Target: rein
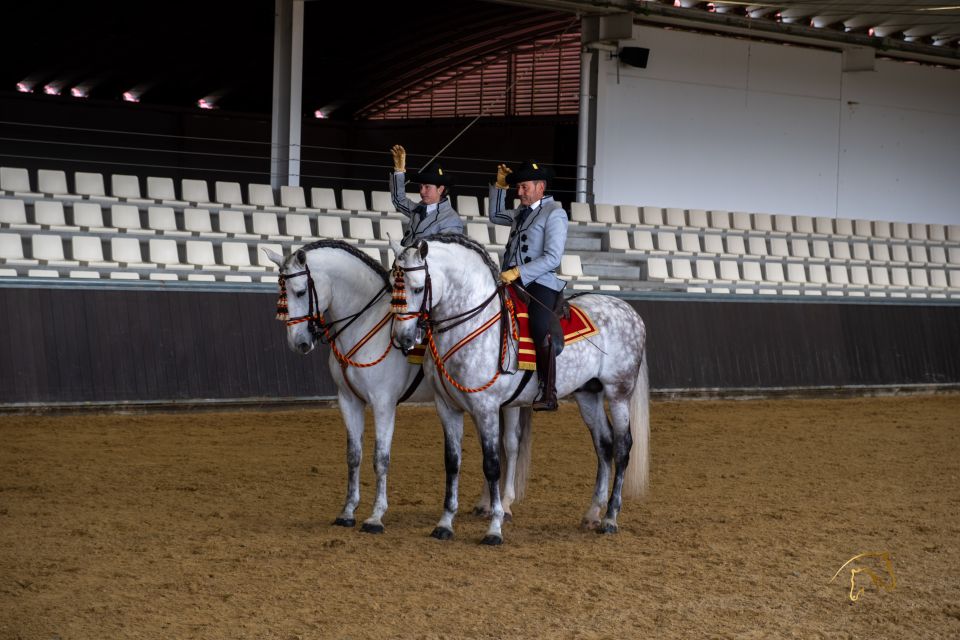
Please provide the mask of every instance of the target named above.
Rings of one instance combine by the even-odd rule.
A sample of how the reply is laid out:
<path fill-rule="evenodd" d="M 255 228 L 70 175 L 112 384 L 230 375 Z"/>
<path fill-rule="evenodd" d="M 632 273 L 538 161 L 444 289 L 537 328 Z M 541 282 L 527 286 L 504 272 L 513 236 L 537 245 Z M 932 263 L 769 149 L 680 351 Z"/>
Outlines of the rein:
<path fill-rule="evenodd" d="M 502 285 L 497 284 L 493 293 L 477 306 L 454 316 L 436 320 L 432 318 L 432 283 L 426 261 L 422 266 L 406 268 L 396 265 L 394 272 L 394 286 L 392 300 L 392 312 L 401 320 L 408 320 L 416 317 L 418 321 L 418 330 L 424 332 L 434 361 L 438 369 L 452 386 L 464 393 L 477 393 L 485 390 L 494 384 L 501 374 L 513 374 L 504 368 L 506 358 L 509 334 L 518 342 L 517 326 L 514 321 L 514 312 L 512 302 L 506 294 Z M 456 381 L 447 370 L 444 363 L 458 350 L 484 333 L 494 324 L 499 322 L 501 348 L 496 372 L 488 382 L 478 387 L 468 388 Z M 434 335 L 443 333 L 472 319 L 481 313 L 492 301 L 499 297 L 502 309 L 489 320 L 451 347 L 442 358 L 439 353 Z M 416 313 L 408 314 L 403 276 L 406 271 L 425 271 L 425 280 L 420 308 Z M 441 324 L 452 321 L 451 324 L 438 328 Z"/>
<path fill-rule="evenodd" d="M 344 367 L 351 366 L 358 368 L 374 367 L 385 359 L 393 346 L 392 339 L 383 354 L 375 360 L 367 363 L 358 362 L 350 358 L 355 353 L 386 325 L 392 314 L 390 311 L 355 345 L 345 354 L 338 349 L 335 341 L 343 332 L 355 322 L 381 298 L 387 290 L 386 286 L 380 289 L 369 302 L 357 312 L 339 319 L 327 322 L 319 309 L 318 297 L 309 267 L 305 264 L 302 271 L 279 276 L 280 294 L 277 307 L 277 319 L 284 321 L 288 327 L 307 322 L 309 331 L 314 339 L 329 345 L 336 358 Z M 287 299 L 285 285 L 287 279 L 306 275 L 308 295 L 308 314 L 290 318 L 287 311 Z M 330 328 L 342 322 L 347 322 L 331 334 Z"/>

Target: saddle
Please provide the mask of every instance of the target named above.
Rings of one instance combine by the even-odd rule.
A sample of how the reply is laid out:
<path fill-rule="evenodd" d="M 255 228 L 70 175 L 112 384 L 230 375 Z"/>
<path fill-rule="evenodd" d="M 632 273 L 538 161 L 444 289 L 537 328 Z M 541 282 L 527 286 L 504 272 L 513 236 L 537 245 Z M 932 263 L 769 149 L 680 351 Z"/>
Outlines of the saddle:
<path fill-rule="evenodd" d="M 550 334 L 563 336 L 563 345 L 556 345 L 556 353 L 559 354 L 565 346 L 598 334 L 599 330 L 590 318 L 584 311 L 561 296 L 558 300 L 557 307 L 554 312 L 559 317 Z M 518 330 L 519 340 L 519 350 L 518 357 L 520 370 L 536 370 L 535 350 L 529 328 L 528 296 L 520 292 L 511 285 L 507 290 L 514 309 L 514 320 Z M 560 331 L 555 331 L 558 324 Z"/>

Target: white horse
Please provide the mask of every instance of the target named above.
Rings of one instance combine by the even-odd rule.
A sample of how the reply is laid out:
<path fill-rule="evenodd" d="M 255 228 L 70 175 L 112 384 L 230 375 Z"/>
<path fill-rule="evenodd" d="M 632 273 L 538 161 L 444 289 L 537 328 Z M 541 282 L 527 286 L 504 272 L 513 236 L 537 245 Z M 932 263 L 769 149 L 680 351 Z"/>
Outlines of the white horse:
<path fill-rule="evenodd" d="M 517 395 L 521 375 L 503 375 L 503 370 L 517 371 L 517 347 L 510 330 L 500 331 L 497 317 L 504 309 L 499 289 L 499 271 L 480 245 L 462 236 L 431 236 L 406 249 L 394 243 L 396 280 L 394 298 L 406 297 L 406 312 L 395 306 L 394 337 L 405 350 L 424 340 L 434 356 L 423 367 L 437 388 L 436 403 L 443 424 L 459 422 L 467 411 L 475 421 L 483 452 L 483 468 L 490 496 L 492 518 L 483 543 L 501 544 L 503 514 L 497 483 L 500 472 L 497 417 L 501 404 L 530 406 L 539 386 L 531 382 Z M 582 416 L 592 434 L 598 462 L 595 490 L 582 524 L 605 533 L 616 533 L 622 495 L 633 497 L 644 494 L 648 482 L 649 400 L 644 321 L 624 300 L 604 295 L 586 295 L 577 298 L 577 304 L 601 330 L 597 336 L 568 345 L 556 359 L 556 381 L 559 397 L 574 393 Z M 457 506 L 455 496 L 447 495 L 444 512 L 436 528 L 451 531 Z M 448 451 L 454 449 L 459 458 L 460 432 L 445 431 Z M 608 500 L 611 462 L 614 467 L 613 487 Z M 609 403 L 610 421 L 604 409 L 604 397 Z M 448 474 L 459 467 L 448 465 Z M 457 484 L 448 477 L 448 488 Z M 599 514 L 607 506 L 602 522 Z"/>
<path fill-rule="evenodd" d="M 423 380 L 422 366 L 408 363 L 406 355 L 392 345 L 389 274 L 378 262 L 347 243 L 334 240 L 319 240 L 285 257 L 266 249 L 266 254 L 281 269 L 281 301 L 285 295 L 288 346 L 294 351 L 305 354 L 312 352 L 318 340 L 331 344 L 329 364 L 331 375 L 338 388 L 338 402 L 347 432 L 347 488 L 345 504 L 333 524 L 348 527 L 355 526 L 355 512 L 360 500 L 359 472 L 366 405 L 372 407 L 376 433 L 374 467 L 377 479 L 377 493 L 371 516 L 362 523 L 361 531 L 381 534 L 384 530 L 382 519 L 387 509 L 387 477 L 397 404 L 404 401 L 425 402 L 434 399 L 434 388 Z M 518 411 L 504 412 L 505 446 L 518 463 L 508 468 L 504 479 L 505 495 L 522 494 L 529 460 L 529 447 L 522 447 Z M 462 432 L 462 417 L 452 416 L 444 426 L 445 431 Z M 482 497 L 477 510 L 484 510 Z"/>

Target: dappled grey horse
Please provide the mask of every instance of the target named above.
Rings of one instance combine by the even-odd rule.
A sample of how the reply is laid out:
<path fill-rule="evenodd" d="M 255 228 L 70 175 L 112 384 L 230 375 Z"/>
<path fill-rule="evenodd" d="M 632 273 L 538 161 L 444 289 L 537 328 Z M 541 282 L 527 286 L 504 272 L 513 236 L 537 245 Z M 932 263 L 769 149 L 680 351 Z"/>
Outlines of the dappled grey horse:
<path fill-rule="evenodd" d="M 491 521 L 483 543 L 501 544 L 503 513 L 497 483 L 500 471 L 498 415 L 501 406 L 529 406 L 537 392 L 537 384 L 530 383 L 517 395 L 522 376 L 503 374 L 517 369 L 517 342 L 510 330 L 498 330 L 505 304 L 499 292 L 499 271 L 482 246 L 464 237 L 435 235 L 404 249 L 394 242 L 396 256 L 394 293 L 396 318 L 393 330 L 396 339 L 405 350 L 424 340 L 433 356 L 424 363 L 425 372 L 437 389 L 436 404 L 443 424 L 461 424 L 464 411 L 471 415 L 477 427 L 483 454 L 483 469 L 490 496 Z M 594 493 L 582 523 L 606 533 L 616 532 L 622 494 L 631 497 L 643 494 L 648 481 L 649 401 L 644 322 L 623 299 L 593 294 L 578 297 L 576 303 L 600 330 L 596 336 L 566 346 L 556 362 L 558 396 L 575 395 L 582 417 L 592 433 L 598 467 Z M 438 537 L 450 537 L 457 508 L 456 491 L 460 460 L 460 431 L 446 430 L 447 490 L 444 512 L 433 534 Z M 608 496 L 611 467 L 614 471 L 612 493 Z M 610 420 L 604 408 L 604 398 L 609 404 Z"/>

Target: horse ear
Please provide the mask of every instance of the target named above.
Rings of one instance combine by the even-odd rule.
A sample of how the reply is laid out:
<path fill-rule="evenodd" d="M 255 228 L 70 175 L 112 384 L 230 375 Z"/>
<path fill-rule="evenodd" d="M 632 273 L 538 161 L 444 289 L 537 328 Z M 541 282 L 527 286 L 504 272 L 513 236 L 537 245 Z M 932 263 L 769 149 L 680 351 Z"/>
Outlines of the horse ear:
<path fill-rule="evenodd" d="M 400 242 L 396 241 L 389 237 L 390 246 L 393 251 L 395 258 L 395 260 L 399 259 L 404 249 Z"/>
<path fill-rule="evenodd" d="M 306 254 L 302 249 L 298 249 L 295 254 L 297 262 L 302 265 L 306 265 Z"/>
<path fill-rule="evenodd" d="M 418 243 L 418 252 L 421 259 L 425 259 L 428 253 L 428 246 L 427 241 L 421 240 Z"/>
<path fill-rule="evenodd" d="M 278 266 L 278 268 L 283 268 L 283 256 L 280 255 L 268 248 L 263 248 L 263 250 L 268 259 L 270 260 Z"/>

